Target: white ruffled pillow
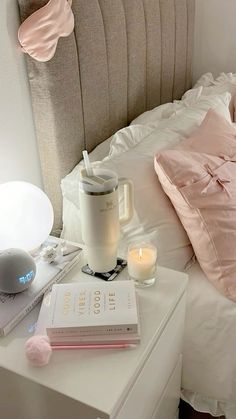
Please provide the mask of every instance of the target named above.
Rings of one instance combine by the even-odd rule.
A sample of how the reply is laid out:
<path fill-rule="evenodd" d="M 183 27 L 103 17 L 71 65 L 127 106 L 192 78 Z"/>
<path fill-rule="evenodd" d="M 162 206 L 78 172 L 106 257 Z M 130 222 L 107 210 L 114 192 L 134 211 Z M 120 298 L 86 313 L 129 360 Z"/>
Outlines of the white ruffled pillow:
<path fill-rule="evenodd" d="M 229 106 L 232 121 L 236 121 L 236 114 L 235 110 L 236 106 L 236 74 L 230 73 L 221 73 L 218 77 L 214 79 L 212 73 L 206 73 L 198 80 L 194 86 L 194 88 L 200 88 L 200 95 L 206 95 L 219 94 L 227 92 L 231 93 L 231 100 Z M 185 93 L 182 98 L 184 101 L 188 96 L 189 94 L 192 95 L 193 88 L 191 90 Z"/>
<path fill-rule="evenodd" d="M 219 106 L 219 113 L 231 122 L 231 119 L 228 106 L 232 96 L 228 93 L 211 95 L 206 96 L 202 94 L 202 89 L 201 87 L 197 89 L 191 89 L 183 100 L 159 106 L 150 111 L 148 111 L 138 117 L 127 127 L 117 132 L 112 138 L 110 145 L 110 150 L 108 156 L 104 159 L 108 159 L 128 150 L 132 147 L 143 141 L 153 132 L 159 129 L 172 129 L 184 138 L 189 135 L 189 131 L 187 127 L 184 126 L 185 114 L 187 112 L 188 119 L 197 121 L 198 117 L 202 117 L 202 112 L 207 112 L 211 107 L 217 111 Z M 163 111 L 160 111 L 160 108 L 165 109 L 169 113 L 163 116 Z"/>
<path fill-rule="evenodd" d="M 193 251 L 188 238 L 169 200 L 163 191 L 154 171 L 153 162 L 154 155 L 162 149 L 174 147 L 183 139 L 188 137 L 200 124 L 209 108 L 213 108 L 220 114 L 230 121 L 230 116 L 228 107 L 231 96 L 227 93 L 222 95 L 200 96 L 194 102 L 192 98 L 165 120 L 161 119 L 154 123 L 139 128 L 135 125 L 125 128 L 113 136 L 109 156 L 99 163 L 102 167 L 116 171 L 119 177 L 126 177 L 132 179 L 134 183 L 135 201 L 135 214 L 131 223 L 122 228 L 121 247 L 121 255 L 125 256 L 128 243 L 133 240 L 151 240 L 157 247 L 159 264 L 183 271 L 193 255 Z M 64 198 L 64 211 L 63 215 L 64 227 L 63 236 L 68 239 L 81 242 L 78 190 L 78 182 L 81 165 L 77 165 L 72 172 L 62 180 L 62 190 Z M 141 129 L 139 135 L 134 135 L 137 129 Z"/>

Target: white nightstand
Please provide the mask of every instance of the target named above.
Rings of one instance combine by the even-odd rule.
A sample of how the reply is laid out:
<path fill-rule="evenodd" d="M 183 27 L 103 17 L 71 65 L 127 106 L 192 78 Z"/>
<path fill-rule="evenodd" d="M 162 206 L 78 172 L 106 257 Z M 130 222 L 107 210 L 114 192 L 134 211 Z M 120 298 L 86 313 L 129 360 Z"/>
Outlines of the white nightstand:
<path fill-rule="evenodd" d="M 29 330 L 36 321 L 39 309 L 37 306 L 7 337 L 0 339 L 0 406 L 2 419 L 143 419 L 175 419 L 177 414 L 180 392 L 181 368 L 181 356 L 185 311 L 185 293 L 187 282 L 187 275 L 163 268 L 158 268 L 158 279 L 155 285 L 146 289 L 138 289 L 141 317 L 141 344 L 136 348 L 131 349 L 101 350 L 83 350 L 55 351 L 49 365 L 43 368 L 31 367 L 25 358 L 24 349 L 25 342 L 29 335 Z M 66 276 L 66 281 L 89 280 L 95 280 L 80 271 L 80 264 Z M 125 269 L 116 279 L 128 276 Z"/>

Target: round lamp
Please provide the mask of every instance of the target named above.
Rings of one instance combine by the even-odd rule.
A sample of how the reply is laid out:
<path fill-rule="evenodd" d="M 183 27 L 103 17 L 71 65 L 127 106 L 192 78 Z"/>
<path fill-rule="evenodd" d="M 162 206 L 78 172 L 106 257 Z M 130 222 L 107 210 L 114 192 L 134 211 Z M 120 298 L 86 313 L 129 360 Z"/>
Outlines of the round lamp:
<path fill-rule="evenodd" d="M 19 181 L 12 181 L 0 185 L 0 250 L 4 250 L 10 248 L 19 248 L 28 251 L 36 250 L 48 237 L 52 229 L 54 216 L 53 215 L 53 209 L 50 201 L 46 194 L 41 189 L 30 183 Z"/>

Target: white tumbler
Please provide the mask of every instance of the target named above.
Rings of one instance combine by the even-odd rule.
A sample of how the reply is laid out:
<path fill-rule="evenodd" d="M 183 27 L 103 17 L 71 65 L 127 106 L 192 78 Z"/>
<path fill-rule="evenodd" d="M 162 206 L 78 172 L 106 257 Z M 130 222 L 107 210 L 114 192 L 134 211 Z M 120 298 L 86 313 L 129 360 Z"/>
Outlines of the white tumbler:
<path fill-rule="evenodd" d="M 88 180 L 90 179 L 86 175 L 86 170 L 82 168 L 81 177 L 79 184 L 79 193 L 81 220 L 82 238 L 85 244 L 85 250 L 89 267 L 95 272 L 108 272 L 115 268 L 117 261 L 117 251 L 120 233 L 120 225 L 129 222 L 133 215 L 133 185 L 130 180 L 123 178 L 119 179 L 116 173 L 112 171 L 100 168 L 93 168 L 93 174 L 104 180 L 101 184 L 97 183 L 91 184 Z M 118 186 L 124 187 L 124 213 L 122 217 L 119 216 L 119 205 Z"/>

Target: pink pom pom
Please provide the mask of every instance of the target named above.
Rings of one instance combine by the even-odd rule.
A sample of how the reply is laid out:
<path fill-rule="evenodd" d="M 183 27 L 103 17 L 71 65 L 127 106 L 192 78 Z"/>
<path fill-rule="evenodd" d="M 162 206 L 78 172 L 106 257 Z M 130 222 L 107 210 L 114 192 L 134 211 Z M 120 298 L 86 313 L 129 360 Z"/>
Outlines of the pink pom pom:
<path fill-rule="evenodd" d="M 26 355 L 27 358 L 33 365 L 38 366 L 43 366 L 48 364 L 52 353 L 52 349 L 49 340 L 48 336 L 44 335 L 36 335 L 27 340 L 27 341 L 25 345 Z"/>

